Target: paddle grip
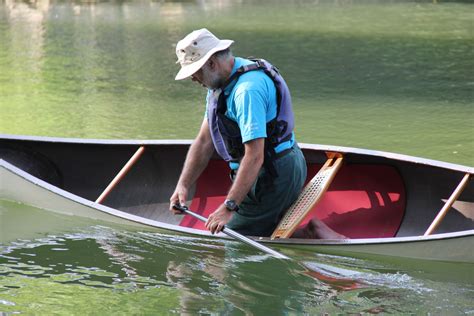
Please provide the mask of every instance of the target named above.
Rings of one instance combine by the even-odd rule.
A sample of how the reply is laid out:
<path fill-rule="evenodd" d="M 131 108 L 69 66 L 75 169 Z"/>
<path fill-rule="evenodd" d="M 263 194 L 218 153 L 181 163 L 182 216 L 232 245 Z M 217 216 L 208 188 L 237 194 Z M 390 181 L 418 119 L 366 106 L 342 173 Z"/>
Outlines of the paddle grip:
<path fill-rule="evenodd" d="M 204 217 L 200 215 L 190 211 L 188 207 L 183 205 L 184 206 L 182 206 L 178 204 L 174 204 L 173 207 L 175 209 L 192 216 L 198 219 L 203 222 L 207 222 L 207 218 Z"/>

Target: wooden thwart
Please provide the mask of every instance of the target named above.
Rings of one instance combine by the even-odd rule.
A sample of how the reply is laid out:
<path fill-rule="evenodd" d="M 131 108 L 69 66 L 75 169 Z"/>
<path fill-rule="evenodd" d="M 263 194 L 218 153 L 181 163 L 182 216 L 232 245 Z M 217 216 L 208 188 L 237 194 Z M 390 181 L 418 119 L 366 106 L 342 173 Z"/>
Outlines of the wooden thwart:
<path fill-rule="evenodd" d="M 466 173 L 456 188 L 437 215 L 427 230 L 424 234 L 424 236 L 428 236 L 432 234 L 437 228 L 441 223 L 441 222 L 444 218 L 452 206 L 453 204 L 458 198 L 464 189 L 467 185 L 469 181 L 470 175 L 469 173 Z"/>
<path fill-rule="evenodd" d="M 320 200 L 330 185 L 339 169 L 342 165 L 343 158 L 342 154 L 336 153 L 327 153 L 328 159 L 323 166 L 313 178 L 305 187 L 296 201 L 289 209 L 273 233 L 270 239 L 281 238 L 289 238 L 294 232 L 307 215 Z"/>
<path fill-rule="evenodd" d="M 140 146 L 139 148 L 115 177 L 107 187 L 98 198 L 95 202 L 101 204 L 105 199 L 108 195 L 114 188 L 122 179 L 128 172 L 131 168 L 138 160 L 144 152 L 145 148 L 144 146 Z"/>

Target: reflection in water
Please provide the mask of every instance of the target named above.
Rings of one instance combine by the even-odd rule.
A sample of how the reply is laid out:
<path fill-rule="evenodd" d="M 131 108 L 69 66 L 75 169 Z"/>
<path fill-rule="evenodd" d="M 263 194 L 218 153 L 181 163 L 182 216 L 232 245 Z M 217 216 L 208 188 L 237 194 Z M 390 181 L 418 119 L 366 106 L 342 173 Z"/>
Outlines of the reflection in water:
<path fill-rule="evenodd" d="M 110 289 L 116 291 L 144 291 L 144 296 L 149 288 L 163 287 L 178 290 L 179 306 L 168 301 L 170 310 L 179 309 L 181 313 L 191 313 L 221 310 L 241 310 L 249 313 L 253 310 L 283 311 L 289 304 L 300 310 L 290 289 L 302 286 L 295 283 L 302 280 L 296 275 L 289 279 L 285 277 L 287 266 L 278 261 L 272 263 L 272 268 L 263 273 L 255 273 L 262 259 L 242 258 L 235 260 L 233 250 L 224 252 L 221 245 L 211 243 L 208 247 L 202 247 L 204 240 L 183 237 L 175 238 L 167 235 L 122 233 L 98 226 L 95 231 L 67 235 L 63 237 L 50 237 L 32 242 L 19 242 L 6 248 L 0 257 L 1 273 L 23 288 L 29 286 L 27 281 L 23 286 L 18 283 L 17 275 L 41 278 L 65 285 L 81 284 L 89 287 Z M 274 287 L 268 287 L 267 278 L 272 275 L 283 275 Z M 258 308 L 261 299 L 271 300 L 273 304 Z M 14 311 L 27 311 L 26 306 L 18 306 Z M 0 285 L 8 292 L 8 281 Z M 321 289 L 320 294 L 324 296 L 325 289 Z M 18 293 L 18 289 L 13 288 L 12 292 Z M 297 297 L 305 295 L 300 292 Z M 307 284 L 312 290 L 314 286 Z"/>
<path fill-rule="evenodd" d="M 44 25 L 47 13 L 50 7 L 50 0 L 40 0 L 31 3 L 6 0 L 5 7 L 10 28 L 10 35 L 5 46 L 8 50 L 9 56 L 8 60 L 16 71 L 9 73 L 9 78 L 21 92 L 27 94 L 28 88 L 33 86 L 36 87 L 42 82 L 42 68 L 44 60 L 44 43 L 45 29 Z M 25 86 L 25 79 L 29 81 Z"/>
<path fill-rule="evenodd" d="M 202 120 L 205 92 L 189 82 L 173 82 L 177 69 L 174 44 L 192 29 L 208 27 L 219 37 L 235 39 L 235 55 L 264 57 L 279 67 L 289 84 L 294 102 L 298 141 L 359 147 L 397 152 L 473 165 L 472 88 L 472 18 L 468 4 L 401 1 L 229 1 L 97 1 L 25 2 L 8 0 L 0 5 L 0 111 L 0 130 L 4 133 L 99 138 L 193 138 Z"/>
<path fill-rule="evenodd" d="M 139 309 L 141 314 L 153 313 L 157 310 L 182 314 L 208 313 L 261 315 L 266 314 L 307 313 L 311 314 L 328 313 L 424 313 L 440 309 L 456 313 L 468 310 L 472 285 L 458 285 L 414 278 L 404 272 L 364 260 L 295 252 L 291 256 L 303 259 L 308 266 L 312 265 L 363 280 L 365 285 L 349 290 L 339 290 L 330 284 L 307 276 L 297 264 L 274 259 L 234 242 L 142 232 L 135 232 L 101 226 L 93 226 L 76 232 L 30 240 L 20 240 L 0 245 L 0 308 L 6 312 L 41 313 L 60 306 L 62 313 L 77 312 L 76 307 L 85 313 L 135 312 Z M 434 302 L 432 296 L 449 297 L 452 303 Z M 46 298 L 36 293 L 40 291 L 48 293 Z"/>

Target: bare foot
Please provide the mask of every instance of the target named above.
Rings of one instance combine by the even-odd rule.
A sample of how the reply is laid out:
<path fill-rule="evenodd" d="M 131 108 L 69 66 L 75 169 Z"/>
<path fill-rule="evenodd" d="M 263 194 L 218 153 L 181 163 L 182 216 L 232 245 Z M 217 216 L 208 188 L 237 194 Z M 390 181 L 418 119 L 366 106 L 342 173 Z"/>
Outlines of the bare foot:
<path fill-rule="evenodd" d="M 340 234 L 333 230 L 323 222 L 317 219 L 313 218 L 308 223 L 304 228 L 296 231 L 295 232 L 292 237 L 295 238 L 318 239 L 347 239 L 347 237 L 341 234 Z"/>

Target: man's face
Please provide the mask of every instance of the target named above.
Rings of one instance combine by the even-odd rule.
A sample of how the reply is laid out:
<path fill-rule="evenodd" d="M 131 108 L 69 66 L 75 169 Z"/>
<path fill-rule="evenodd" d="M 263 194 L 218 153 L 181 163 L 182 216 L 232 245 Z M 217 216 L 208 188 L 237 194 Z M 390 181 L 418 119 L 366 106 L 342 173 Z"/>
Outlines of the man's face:
<path fill-rule="evenodd" d="M 216 69 L 212 70 L 209 66 L 207 62 L 204 66 L 191 76 L 192 80 L 196 82 L 209 89 L 215 89 L 219 88 L 222 84 L 222 81 L 219 74 Z"/>

